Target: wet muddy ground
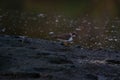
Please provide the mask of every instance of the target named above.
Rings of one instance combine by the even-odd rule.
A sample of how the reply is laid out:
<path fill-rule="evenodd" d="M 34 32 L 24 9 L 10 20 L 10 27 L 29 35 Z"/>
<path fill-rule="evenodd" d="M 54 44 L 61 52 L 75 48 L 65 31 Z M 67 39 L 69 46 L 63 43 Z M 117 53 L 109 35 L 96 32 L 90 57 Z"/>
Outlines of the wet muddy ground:
<path fill-rule="evenodd" d="M 51 41 L 40 39 L 34 39 L 21 36 L 20 36 L 0 35 L 0 80 L 120 80 L 120 51 L 111 50 L 105 49 L 98 49 L 94 50 L 86 49 L 79 46 L 81 45 L 75 45 L 67 47 L 60 45 L 60 43 L 55 41 Z"/>

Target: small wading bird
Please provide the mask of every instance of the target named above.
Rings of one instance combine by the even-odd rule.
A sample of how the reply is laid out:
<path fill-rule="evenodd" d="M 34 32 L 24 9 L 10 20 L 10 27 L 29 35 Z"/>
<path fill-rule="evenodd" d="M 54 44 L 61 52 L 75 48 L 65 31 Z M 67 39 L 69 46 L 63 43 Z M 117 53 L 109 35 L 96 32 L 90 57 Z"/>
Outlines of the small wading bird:
<path fill-rule="evenodd" d="M 49 34 L 51 37 L 56 39 L 61 42 L 62 45 L 66 46 L 70 46 L 73 42 L 74 38 L 77 36 L 76 32 L 68 33 L 59 35 L 55 35 L 54 32 L 49 32 Z"/>

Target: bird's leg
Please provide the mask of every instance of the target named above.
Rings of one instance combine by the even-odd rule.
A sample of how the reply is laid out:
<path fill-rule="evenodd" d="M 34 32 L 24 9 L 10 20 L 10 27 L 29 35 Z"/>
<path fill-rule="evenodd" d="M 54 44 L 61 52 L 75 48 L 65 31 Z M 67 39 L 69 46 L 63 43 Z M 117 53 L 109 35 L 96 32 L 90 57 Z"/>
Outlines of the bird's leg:
<path fill-rule="evenodd" d="M 61 42 L 61 45 L 68 47 L 72 45 L 73 42 Z"/>
<path fill-rule="evenodd" d="M 63 42 L 64 46 L 69 46 L 69 43 L 65 42 L 64 43 Z"/>
<path fill-rule="evenodd" d="M 66 46 L 68 46 L 68 43 L 66 42 L 61 42 L 61 45 Z"/>

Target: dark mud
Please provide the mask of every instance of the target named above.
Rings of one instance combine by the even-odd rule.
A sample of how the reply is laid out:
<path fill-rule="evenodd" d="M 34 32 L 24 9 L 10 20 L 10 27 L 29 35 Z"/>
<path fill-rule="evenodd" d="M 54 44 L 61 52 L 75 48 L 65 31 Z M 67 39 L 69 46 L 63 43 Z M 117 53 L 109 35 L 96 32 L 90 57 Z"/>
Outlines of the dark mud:
<path fill-rule="evenodd" d="M 79 46 L 73 45 L 75 46 L 66 47 L 62 45 L 61 46 L 59 42 L 45 40 L 39 39 L 35 39 L 24 37 L 18 36 L 0 35 L 0 80 L 120 80 L 120 51 L 108 50 L 99 49 L 95 50 L 91 50 L 82 48 Z"/>

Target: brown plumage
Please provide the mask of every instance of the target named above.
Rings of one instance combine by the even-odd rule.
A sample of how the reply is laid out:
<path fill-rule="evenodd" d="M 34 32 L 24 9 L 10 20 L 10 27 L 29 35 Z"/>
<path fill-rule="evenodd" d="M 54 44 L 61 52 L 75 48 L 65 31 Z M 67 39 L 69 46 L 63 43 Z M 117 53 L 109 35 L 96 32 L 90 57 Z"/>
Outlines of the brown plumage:
<path fill-rule="evenodd" d="M 51 37 L 58 39 L 68 40 L 71 36 L 71 34 L 62 34 L 60 35 L 54 35 Z"/>
<path fill-rule="evenodd" d="M 51 37 L 56 39 L 60 41 L 61 43 L 62 41 L 62 44 L 66 46 L 72 43 L 73 43 L 73 38 L 76 37 L 77 34 L 74 32 L 72 33 L 67 33 L 59 35 L 52 34 Z"/>

